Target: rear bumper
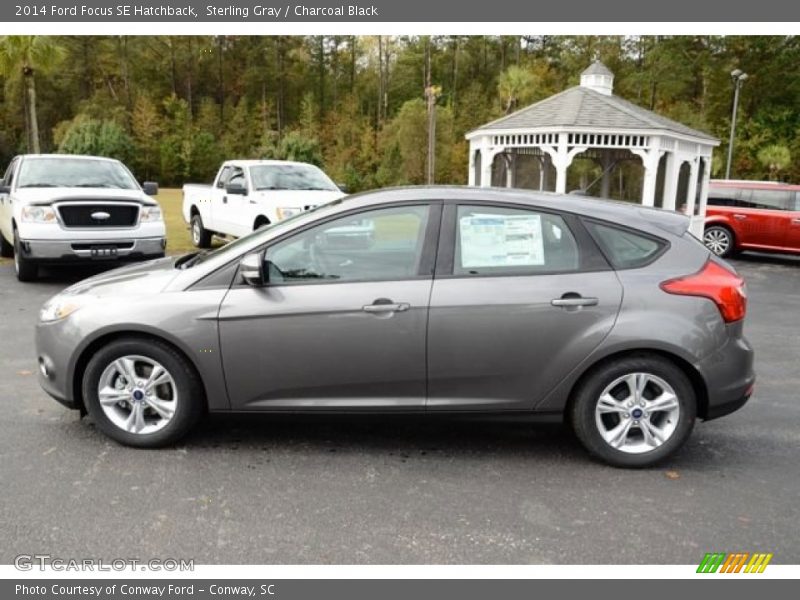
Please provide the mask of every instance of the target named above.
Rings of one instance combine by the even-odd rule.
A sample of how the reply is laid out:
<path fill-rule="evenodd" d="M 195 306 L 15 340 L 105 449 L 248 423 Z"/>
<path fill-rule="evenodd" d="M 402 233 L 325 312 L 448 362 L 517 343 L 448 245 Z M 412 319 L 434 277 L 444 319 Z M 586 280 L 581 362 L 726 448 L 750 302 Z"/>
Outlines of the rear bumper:
<path fill-rule="evenodd" d="M 166 248 L 166 238 L 161 237 L 112 240 L 79 240 L 73 241 L 51 240 L 20 240 L 24 257 L 32 261 L 45 262 L 109 260 L 140 260 L 163 256 Z M 102 254 L 98 256 L 93 254 L 92 246 L 107 248 L 115 248 L 116 255 Z"/>
<path fill-rule="evenodd" d="M 718 418 L 729 414 L 741 408 L 749 399 L 752 394 L 756 377 L 753 367 L 754 353 L 751 345 L 741 333 L 742 324 L 740 322 L 728 326 L 731 330 L 728 342 L 716 352 L 705 359 L 697 366 L 706 383 L 708 401 L 705 410 L 700 413 L 700 417 L 707 420 Z"/>

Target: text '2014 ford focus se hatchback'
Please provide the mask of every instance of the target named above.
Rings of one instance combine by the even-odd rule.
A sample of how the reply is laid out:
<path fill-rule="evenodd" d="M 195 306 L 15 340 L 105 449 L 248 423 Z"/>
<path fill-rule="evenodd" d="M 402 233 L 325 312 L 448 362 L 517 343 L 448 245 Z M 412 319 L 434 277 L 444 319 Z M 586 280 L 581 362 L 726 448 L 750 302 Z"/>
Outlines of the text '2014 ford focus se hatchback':
<path fill-rule="evenodd" d="M 78 283 L 46 302 L 36 331 L 41 384 L 48 393 L 69 407 L 89 411 L 100 429 L 120 443 L 147 448 L 171 443 L 183 436 L 205 412 L 317 411 L 502 413 L 568 419 L 582 444 L 594 455 L 616 466 L 645 466 L 672 454 L 687 439 L 696 418 L 709 419 L 730 413 L 744 404 L 754 389 L 753 352 L 742 332 L 746 301 L 743 279 L 687 231 L 689 219 L 676 213 L 578 197 L 486 189 L 433 187 L 394 189 L 352 196 L 262 229 L 214 251 L 119 269 Z"/>

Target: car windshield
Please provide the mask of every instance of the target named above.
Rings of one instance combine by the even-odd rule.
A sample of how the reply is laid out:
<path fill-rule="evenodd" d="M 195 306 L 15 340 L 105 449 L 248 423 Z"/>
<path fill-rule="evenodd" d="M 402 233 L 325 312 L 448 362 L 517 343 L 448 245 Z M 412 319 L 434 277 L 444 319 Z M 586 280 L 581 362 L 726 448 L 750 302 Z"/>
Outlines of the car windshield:
<path fill-rule="evenodd" d="M 124 165 L 118 161 L 85 159 L 62 157 L 50 157 L 46 158 L 27 158 L 23 160 L 18 177 L 18 188 L 60 187 L 110 188 L 132 190 L 138 189 L 138 184 Z"/>
<path fill-rule="evenodd" d="M 339 191 L 336 185 L 319 169 L 310 165 L 260 165 L 251 167 L 251 176 L 254 188 L 258 190 L 308 190 Z"/>

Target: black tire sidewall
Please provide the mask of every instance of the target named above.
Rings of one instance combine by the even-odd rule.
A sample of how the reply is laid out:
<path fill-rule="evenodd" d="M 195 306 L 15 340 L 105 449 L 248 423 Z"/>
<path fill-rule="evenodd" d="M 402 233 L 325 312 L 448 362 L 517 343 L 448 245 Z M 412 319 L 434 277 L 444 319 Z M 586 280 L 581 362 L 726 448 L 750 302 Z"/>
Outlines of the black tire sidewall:
<path fill-rule="evenodd" d="M 572 408 L 572 418 L 573 428 L 580 441 L 591 454 L 609 464 L 618 467 L 647 467 L 655 465 L 670 456 L 682 446 L 692 431 L 696 417 L 697 409 L 696 395 L 692 385 L 685 373 L 676 364 L 660 357 L 648 356 L 626 358 L 603 366 L 590 373 L 577 392 Z M 669 440 L 657 448 L 643 454 L 631 454 L 615 449 L 608 445 L 598 430 L 595 420 L 595 409 L 602 391 L 617 378 L 633 372 L 649 373 L 666 381 L 676 392 L 680 407 L 679 420 L 675 430 Z"/>
<path fill-rule="evenodd" d="M 14 251 L 14 247 L 13 243 L 9 243 L 0 232 L 0 256 L 5 258 L 9 258 L 13 257 Z"/>
<path fill-rule="evenodd" d="M 83 397 L 86 408 L 100 430 L 108 436 L 124 445 L 146 448 L 156 448 L 174 443 L 180 439 L 192 428 L 202 415 L 204 407 L 202 387 L 197 377 L 188 363 L 177 351 L 165 344 L 145 339 L 124 339 L 112 342 L 98 351 L 90 360 L 84 372 L 82 384 Z M 99 402 L 97 390 L 100 377 L 107 366 L 116 359 L 127 355 L 138 355 L 150 358 L 160 363 L 171 375 L 175 384 L 179 400 L 175 413 L 169 423 L 158 431 L 150 434 L 135 434 L 125 431 L 114 424 L 105 414 Z"/>
<path fill-rule="evenodd" d="M 21 243 L 16 228 L 13 233 L 13 248 L 16 274 L 17 278 L 20 282 L 30 282 L 35 280 L 38 275 L 38 265 L 22 256 Z"/>
<path fill-rule="evenodd" d="M 192 227 L 191 235 L 193 244 L 199 248 L 207 248 L 210 246 L 211 238 L 211 234 L 204 227 L 202 219 L 199 214 L 194 214 L 191 219 L 191 229 Z M 198 229 L 198 239 L 196 242 L 195 239 L 194 230 L 196 226 Z"/>

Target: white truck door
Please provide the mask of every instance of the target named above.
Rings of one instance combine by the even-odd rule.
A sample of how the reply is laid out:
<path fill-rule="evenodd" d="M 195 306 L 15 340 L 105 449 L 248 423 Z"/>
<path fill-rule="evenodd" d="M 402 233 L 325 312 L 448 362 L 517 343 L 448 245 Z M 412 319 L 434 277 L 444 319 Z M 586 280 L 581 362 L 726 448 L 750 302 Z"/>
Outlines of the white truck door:
<path fill-rule="evenodd" d="M 7 241 L 12 242 L 13 240 L 11 224 L 12 218 L 12 208 L 10 200 L 10 193 L 0 193 L 0 230 Z M 13 185 L 16 166 L 20 159 L 14 159 L 8 167 L 2 181 L 3 185 L 9 188 Z"/>
<path fill-rule="evenodd" d="M 249 190 L 247 180 L 244 169 L 240 167 L 234 166 L 225 187 L 234 186 L 240 189 L 243 189 L 245 193 L 231 193 L 226 190 L 222 205 L 226 215 L 226 219 L 229 224 L 230 230 L 230 234 L 239 237 L 245 235 L 253 230 L 253 223 L 250 219 L 247 203 Z"/>
<path fill-rule="evenodd" d="M 223 200 L 227 201 L 225 189 L 226 183 L 230 176 L 233 167 L 229 165 L 224 165 L 220 170 L 211 191 L 210 206 L 210 221 L 207 228 L 219 233 L 226 234 L 230 234 L 227 220 L 227 211 Z"/>

